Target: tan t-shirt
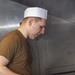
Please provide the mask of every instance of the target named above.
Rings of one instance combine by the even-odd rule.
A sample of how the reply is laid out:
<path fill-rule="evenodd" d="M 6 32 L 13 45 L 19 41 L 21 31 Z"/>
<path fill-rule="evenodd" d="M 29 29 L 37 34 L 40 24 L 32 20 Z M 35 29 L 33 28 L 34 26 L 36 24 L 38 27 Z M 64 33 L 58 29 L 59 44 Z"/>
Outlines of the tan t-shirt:
<path fill-rule="evenodd" d="M 31 69 L 32 57 L 30 48 L 28 43 L 24 36 L 22 35 L 20 31 L 16 30 L 14 31 L 13 31 L 7 34 L 0 42 L 0 55 L 4 56 L 5 57 L 10 61 L 8 65 L 7 66 L 8 68 L 14 72 L 18 73 L 22 75 L 32 75 Z"/>

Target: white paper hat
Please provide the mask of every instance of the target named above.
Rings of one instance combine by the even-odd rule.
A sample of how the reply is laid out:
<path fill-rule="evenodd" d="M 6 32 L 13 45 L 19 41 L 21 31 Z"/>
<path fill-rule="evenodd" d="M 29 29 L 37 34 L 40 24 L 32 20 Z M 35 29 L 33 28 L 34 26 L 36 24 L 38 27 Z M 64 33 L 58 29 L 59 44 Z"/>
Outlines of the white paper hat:
<path fill-rule="evenodd" d="M 29 17 L 38 17 L 42 18 L 47 19 L 47 10 L 39 7 L 31 7 L 27 8 L 24 12 L 24 18 Z"/>

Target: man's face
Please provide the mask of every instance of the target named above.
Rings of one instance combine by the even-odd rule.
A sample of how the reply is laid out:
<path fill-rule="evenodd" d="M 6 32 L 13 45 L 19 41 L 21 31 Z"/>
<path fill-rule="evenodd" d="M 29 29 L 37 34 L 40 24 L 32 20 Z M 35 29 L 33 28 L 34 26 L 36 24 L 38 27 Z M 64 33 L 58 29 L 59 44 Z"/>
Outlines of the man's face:
<path fill-rule="evenodd" d="M 39 35 L 44 34 L 46 25 L 46 20 L 45 19 L 41 19 L 37 22 L 34 22 L 32 26 L 31 27 L 31 31 L 29 35 L 30 40 L 31 39 L 34 39 L 38 37 Z"/>

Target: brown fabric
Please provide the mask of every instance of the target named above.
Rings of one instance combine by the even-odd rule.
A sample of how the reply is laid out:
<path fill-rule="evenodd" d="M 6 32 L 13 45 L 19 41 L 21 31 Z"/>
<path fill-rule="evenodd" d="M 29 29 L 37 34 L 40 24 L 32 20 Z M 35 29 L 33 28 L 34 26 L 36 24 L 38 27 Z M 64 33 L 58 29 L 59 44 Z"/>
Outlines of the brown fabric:
<path fill-rule="evenodd" d="M 20 32 L 21 31 L 16 30 L 15 31 L 8 33 L 0 42 L 0 55 L 4 56 L 5 57 L 10 61 L 8 65 L 7 66 L 8 68 L 14 72 L 18 73 L 22 75 L 32 75 L 31 68 L 32 57 L 30 48 L 27 41 L 24 37 Z"/>

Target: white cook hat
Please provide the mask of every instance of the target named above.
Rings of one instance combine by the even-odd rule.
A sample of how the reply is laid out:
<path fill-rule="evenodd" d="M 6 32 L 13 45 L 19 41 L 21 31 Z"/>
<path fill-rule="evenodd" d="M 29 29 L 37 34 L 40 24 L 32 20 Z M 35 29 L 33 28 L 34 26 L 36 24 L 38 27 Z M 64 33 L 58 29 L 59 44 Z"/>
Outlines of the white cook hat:
<path fill-rule="evenodd" d="M 39 7 L 28 7 L 24 12 L 24 18 L 29 17 L 37 17 L 47 19 L 47 10 Z"/>

